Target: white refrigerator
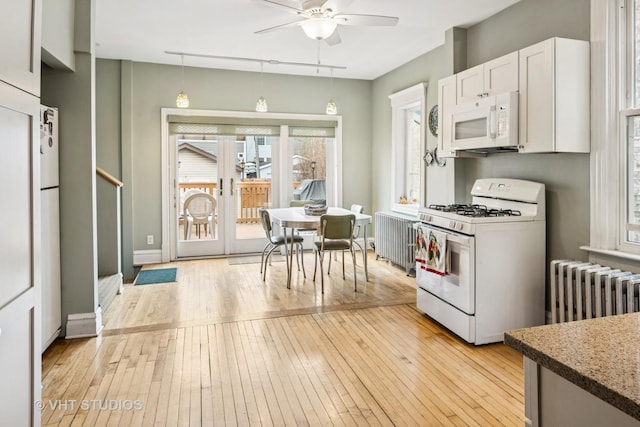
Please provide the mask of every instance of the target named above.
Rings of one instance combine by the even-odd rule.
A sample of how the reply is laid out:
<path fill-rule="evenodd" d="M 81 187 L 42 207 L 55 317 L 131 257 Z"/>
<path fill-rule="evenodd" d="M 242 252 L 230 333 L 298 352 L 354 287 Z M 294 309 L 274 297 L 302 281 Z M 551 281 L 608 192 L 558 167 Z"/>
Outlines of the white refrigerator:
<path fill-rule="evenodd" d="M 61 301 L 60 244 L 59 181 L 58 109 L 56 108 L 41 106 L 40 117 L 40 143 L 41 165 L 40 169 L 41 185 L 41 219 L 42 275 L 41 279 L 42 285 L 41 311 L 42 327 L 42 353 L 59 336 L 62 324 Z"/>

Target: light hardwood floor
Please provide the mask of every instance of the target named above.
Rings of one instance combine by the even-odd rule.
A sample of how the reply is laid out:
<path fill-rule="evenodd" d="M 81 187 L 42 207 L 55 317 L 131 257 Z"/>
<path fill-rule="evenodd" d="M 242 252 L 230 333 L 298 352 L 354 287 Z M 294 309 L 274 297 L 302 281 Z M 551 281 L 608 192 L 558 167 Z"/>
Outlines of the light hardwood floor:
<path fill-rule="evenodd" d="M 358 266 L 359 292 L 354 293 L 349 259 L 346 280 L 342 281 L 340 262 L 333 263 L 331 276 L 325 277 L 325 294 L 312 282 L 313 256 L 306 253 L 307 278 L 294 271 L 291 289 L 285 289 L 285 262 L 274 262 L 268 269 L 266 282 L 261 281 L 258 264 L 230 265 L 226 259 L 187 261 L 148 267 L 178 266 L 178 283 L 137 286 L 126 285 L 124 294 L 116 298 L 105 317 L 105 330 L 99 338 L 55 341 L 43 357 L 43 425 L 188 425 L 195 426 L 274 425 L 364 425 L 433 426 L 446 425 L 524 425 L 522 356 L 501 344 L 469 346 L 415 309 L 415 280 L 405 276 L 403 271 L 369 255 L 370 283 L 364 284 L 362 268 Z"/>

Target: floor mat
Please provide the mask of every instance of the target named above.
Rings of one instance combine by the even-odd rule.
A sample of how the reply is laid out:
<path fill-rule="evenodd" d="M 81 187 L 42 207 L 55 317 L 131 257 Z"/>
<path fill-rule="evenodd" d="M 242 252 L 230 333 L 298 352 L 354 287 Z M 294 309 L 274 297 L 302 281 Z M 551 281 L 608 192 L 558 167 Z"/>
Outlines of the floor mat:
<path fill-rule="evenodd" d="M 163 283 L 176 282 L 177 272 L 177 268 L 163 268 L 165 269 L 160 269 L 142 270 L 138 275 L 135 281 L 134 280 L 134 285 L 142 285 L 159 283 Z"/>

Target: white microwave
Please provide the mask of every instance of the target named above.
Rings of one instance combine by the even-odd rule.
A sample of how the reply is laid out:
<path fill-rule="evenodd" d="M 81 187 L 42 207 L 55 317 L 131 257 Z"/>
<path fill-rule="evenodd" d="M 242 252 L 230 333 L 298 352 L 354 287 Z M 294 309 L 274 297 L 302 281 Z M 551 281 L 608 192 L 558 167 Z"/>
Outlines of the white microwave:
<path fill-rule="evenodd" d="M 456 106 L 452 114 L 452 150 L 476 150 L 481 151 L 495 149 L 518 149 L 518 92 L 513 91 L 485 97 Z"/>

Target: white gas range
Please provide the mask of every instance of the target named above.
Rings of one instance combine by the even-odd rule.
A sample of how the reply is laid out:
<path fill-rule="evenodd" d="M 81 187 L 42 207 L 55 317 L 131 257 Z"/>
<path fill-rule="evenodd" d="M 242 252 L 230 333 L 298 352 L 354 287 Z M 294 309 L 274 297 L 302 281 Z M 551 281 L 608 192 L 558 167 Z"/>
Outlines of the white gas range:
<path fill-rule="evenodd" d="M 546 231 L 545 212 L 545 184 L 513 179 L 477 179 L 471 191 L 472 205 L 434 205 L 421 209 L 418 215 L 416 255 L 417 306 L 422 311 L 467 341 L 476 345 L 503 341 L 503 334 L 507 330 L 543 324 L 545 316 L 545 235 Z"/>

